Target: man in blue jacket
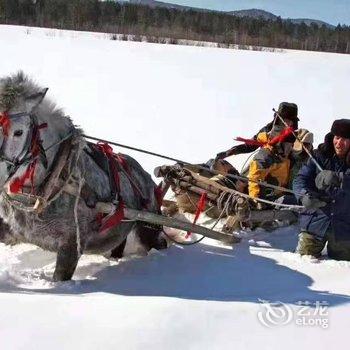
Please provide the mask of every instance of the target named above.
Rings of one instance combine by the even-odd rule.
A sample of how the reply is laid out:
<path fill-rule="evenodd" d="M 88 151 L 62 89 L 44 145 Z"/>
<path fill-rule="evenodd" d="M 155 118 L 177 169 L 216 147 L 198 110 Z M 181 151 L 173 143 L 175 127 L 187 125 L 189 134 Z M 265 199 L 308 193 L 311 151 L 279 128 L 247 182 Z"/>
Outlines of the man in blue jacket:
<path fill-rule="evenodd" d="M 319 258 L 326 243 L 328 242 L 327 249 L 329 257 L 338 260 L 350 260 L 350 119 L 340 119 L 333 122 L 330 134 L 326 135 L 324 143 L 319 146 L 315 153 L 315 159 L 323 170 L 319 171 L 316 165 L 311 159 L 301 169 L 294 181 L 293 188 L 305 209 L 300 215 L 299 219 L 301 227 L 296 252 L 302 255 L 311 255 Z"/>

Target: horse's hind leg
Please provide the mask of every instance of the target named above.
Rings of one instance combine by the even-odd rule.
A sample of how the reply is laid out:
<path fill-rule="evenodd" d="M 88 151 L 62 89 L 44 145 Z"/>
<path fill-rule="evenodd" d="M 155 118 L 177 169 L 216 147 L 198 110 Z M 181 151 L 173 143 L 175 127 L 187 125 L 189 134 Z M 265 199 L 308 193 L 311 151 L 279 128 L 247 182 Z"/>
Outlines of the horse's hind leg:
<path fill-rule="evenodd" d="M 53 281 L 66 281 L 71 279 L 73 275 L 77 265 L 78 261 L 78 256 L 77 247 L 76 243 L 71 243 L 69 244 L 65 244 L 60 247 L 57 253 L 56 266 L 53 277 Z"/>
<path fill-rule="evenodd" d="M 136 227 L 135 232 L 136 234 L 139 238 L 141 243 L 149 250 L 153 248 L 159 250 L 167 248 L 167 244 L 166 240 L 162 237 L 161 236 L 162 229 L 161 227 L 156 225 L 152 226 L 139 222 Z"/>

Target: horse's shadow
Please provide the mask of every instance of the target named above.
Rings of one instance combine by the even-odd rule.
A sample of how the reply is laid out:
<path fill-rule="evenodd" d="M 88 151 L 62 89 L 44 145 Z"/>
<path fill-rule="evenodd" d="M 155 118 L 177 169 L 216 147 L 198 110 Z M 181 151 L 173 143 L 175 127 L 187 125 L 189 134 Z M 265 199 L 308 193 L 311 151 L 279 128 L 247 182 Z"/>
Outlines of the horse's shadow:
<path fill-rule="evenodd" d="M 301 300 L 310 302 L 325 301 L 332 306 L 350 302 L 350 296 L 332 293 L 325 291 L 312 290 L 313 279 L 308 275 L 278 264 L 274 259 L 265 257 L 252 253 L 247 240 L 233 248 L 200 244 L 188 247 L 173 246 L 166 250 L 152 254 L 143 258 L 122 261 L 115 266 L 107 266 L 96 272 L 93 276 L 94 280 L 84 280 L 53 284 L 52 289 L 22 289 L 15 286 L 6 292 L 49 293 L 68 295 L 102 292 L 119 295 L 130 296 L 154 296 L 201 300 L 256 302 L 260 299 L 294 304 Z M 94 269 L 94 266 L 86 266 L 78 268 L 76 274 L 78 278 L 84 274 L 84 269 Z M 288 240 L 282 237 L 278 240 L 275 236 L 274 242 L 279 241 L 285 250 Z M 295 236 L 290 236 L 288 242 L 295 244 Z"/>

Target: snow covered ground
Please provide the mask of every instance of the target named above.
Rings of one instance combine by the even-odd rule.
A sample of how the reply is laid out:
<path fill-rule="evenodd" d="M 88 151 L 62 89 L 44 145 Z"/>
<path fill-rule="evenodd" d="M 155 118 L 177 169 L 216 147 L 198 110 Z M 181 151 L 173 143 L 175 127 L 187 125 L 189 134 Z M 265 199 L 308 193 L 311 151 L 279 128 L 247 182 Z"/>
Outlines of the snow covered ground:
<path fill-rule="evenodd" d="M 99 256 L 82 256 L 73 281 L 65 283 L 51 283 L 55 256 L 30 245 L 6 246 L 0 244 L 0 325 L 1 349 L 137 349 L 141 348 L 178 349 L 247 349 L 308 348 L 327 349 L 344 344 L 350 324 L 350 263 L 329 260 L 315 261 L 299 257 L 293 253 L 297 238 L 297 228 L 289 227 L 268 233 L 263 231 L 245 234 L 242 243 L 233 247 L 224 246 L 208 239 L 196 246 L 186 247 L 174 246 L 163 252 L 152 252 L 147 257 L 126 259 L 118 263 Z M 316 143 L 320 142 L 335 118 L 350 117 L 348 92 L 350 72 L 350 56 L 296 51 L 272 53 L 101 40 L 101 36 L 0 25 L 1 77 L 21 69 L 49 88 L 49 95 L 89 134 L 193 162 L 202 162 L 231 146 L 235 136 L 249 137 L 272 117 L 272 109 L 283 100 L 298 103 L 302 126 L 315 132 Z M 165 161 L 129 151 L 150 172 Z M 244 156 L 230 159 L 238 168 L 244 163 Z"/>

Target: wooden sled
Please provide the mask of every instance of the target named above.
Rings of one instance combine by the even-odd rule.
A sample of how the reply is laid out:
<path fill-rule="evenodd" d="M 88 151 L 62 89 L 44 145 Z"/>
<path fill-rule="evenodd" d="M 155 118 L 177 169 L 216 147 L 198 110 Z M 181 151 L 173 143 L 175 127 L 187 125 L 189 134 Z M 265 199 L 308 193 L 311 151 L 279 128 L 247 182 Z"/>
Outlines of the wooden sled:
<path fill-rule="evenodd" d="M 238 191 L 233 182 L 229 188 L 224 181 L 224 176 L 220 177 L 209 178 L 210 174 L 204 174 L 193 166 L 189 167 L 185 166 L 176 165 L 174 166 L 163 166 L 156 169 L 155 175 L 159 177 L 163 177 L 164 187 L 171 187 L 175 194 L 176 202 L 172 201 L 162 201 L 166 211 L 169 215 L 173 215 L 176 210 L 193 213 L 196 211 L 198 200 L 203 193 L 206 193 L 207 202 L 206 209 L 206 214 L 211 217 L 216 218 L 227 218 L 223 231 L 227 233 L 232 233 L 238 229 L 257 226 L 262 223 L 266 224 L 278 222 L 291 224 L 297 220 L 297 214 L 291 210 L 285 209 L 277 209 L 273 208 L 264 210 L 257 210 L 255 202 L 247 195 Z"/>

